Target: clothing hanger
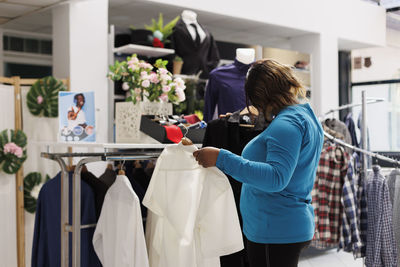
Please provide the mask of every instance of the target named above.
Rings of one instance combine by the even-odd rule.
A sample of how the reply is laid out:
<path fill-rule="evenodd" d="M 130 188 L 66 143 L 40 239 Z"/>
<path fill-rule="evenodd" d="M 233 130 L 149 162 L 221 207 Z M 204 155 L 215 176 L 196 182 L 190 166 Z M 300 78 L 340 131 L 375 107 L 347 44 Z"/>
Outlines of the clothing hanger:
<path fill-rule="evenodd" d="M 240 113 L 240 115 L 243 115 L 250 114 L 250 113 L 256 116 L 260 115 L 259 114 L 258 110 L 253 106 L 251 104 L 251 106 L 244 108 Z"/>
<path fill-rule="evenodd" d="M 186 131 L 182 139 L 181 140 L 182 144 L 186 146 L 193 145 L 193 142 L 188 138 L 186 136 L 188 132 L 188 128 L 183 124 L 182 125 Z"/>
<path fill-rule="evenodd" d="M 122 164 L 119 166 L 120 168 L 118 172 L 118 175 L 125 175 L 124 167 L 125 161 L 125 159 Z"/>

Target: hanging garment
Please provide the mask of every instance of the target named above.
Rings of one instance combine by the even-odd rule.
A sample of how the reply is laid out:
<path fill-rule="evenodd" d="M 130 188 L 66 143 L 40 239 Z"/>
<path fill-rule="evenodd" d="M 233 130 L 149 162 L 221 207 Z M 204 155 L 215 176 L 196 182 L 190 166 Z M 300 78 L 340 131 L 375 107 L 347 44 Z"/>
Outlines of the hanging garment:
<path fill-rule="evenodd" d="M 393 267 L 397 266 L 397 250 L 393 230 L 392 217 L 393 215 L 388 186 L 386 181 L 380 172 L 380 166 L 373 166 L 373 172 L 368 176 L 367 185 L 367 189 L 368 221 L 368 231 L 366 253 L 366 259 L 365 263 L 367 267 Z"/>
<path fill-rule="evenodd" d="M 397 266 L 400 266 L 400 172 L 397 168 L 388 175 L 387 180 L 388 185 L 389 189 L 391 204 L 392 202 L 393 212 L 393 223 L 394 229 L 393 227 L 396 242 L 397 250 Z"/>
<path fill-rule="evenodd" d="M 95 251 L 104 267 L 149 267 L 141 215 L 139 199 L 133 191 L 129 181 L 127 177 L 123 175 L 118 175 L 115 181 L 107 192 L 93 238 L 93 243 Z"/>
<path fill-rule="evenodd" d="M 248 70 L 251 64 L 244 64 L 236 60 L 235 60 L 233 64 L 222 66 L 213 70 L 210 75 L 205 94 L 204 101 L 204 121 L 209 122 L 213 117 L 217 105 L 218 107 L 218 115 L 240 110 L 246 107 L 246 99 L 244 86 Z"/>
<path fill-rule="evenodd" d="M 351 137 L 352 142 L 350 143 L 354 146 L 359 147 L 359 144 L 357 138 L 356 132 L 356 128 L 354 120 L 352 118 L 352 113 L 348 113 L 345 119 L 345 125 L 346 125 Z"/>
<path fill-rule="evenodd" d="M 358 153 L 354 152 L 353 155 L 355 170 L 355 174 L 354 178 L 355 178 L 356 192 L 357 198 L 356 197 L 357 203 L 357 220 L 359 223 L 359 230 L 361 241 L 362 247 L 361 245 L 360 253 L 356 253 L 355 256 L 357 258 L 365 257 L 366 253 L 367 236 L 368 226 L 368 213 L 366 193 L 366 178 L 364 172 L 361 171 L 361 164 Z"/>
<path fill-rule="evenodd" d="M 107 185 L 98 178 L 93 174 L 90 172 L 86 171 L 81 173 L 81 179 L 87 183 L 89 185 L 90 185 L 93 190 L 95 196 L 96 216 L 97 220 L 100 216 L 100 214 L 106 193 L 108 188 Z"/>
<path fill-rule="evenodd" d="M 361 249 L 363 245 L 361 240 L 359 223 L 357 215 L 357 194 L 355 180 L 355 171 L 353 165 L 353 159 L 349 160 L 347 174 L 344 178 L 343 188 L 341 202 L 343 206 L 343 211 L 341 229 L 341 233 L 339 245 L 339 249 L 342 249 L 347 252 L 352 252 L 356 259 L 361 253 Z"/>
<path fill-rule="evenodd" d="M 106 184 L 108 188 L 113 184 L 115 180 L 117 175 L 115 171 L 111 169 L 107 168 L 106 168 L 105 172 L 99 177 L 99 180 Z"/>
<path fill-rule="evenodd" d="M 344 141 L 349 144 L 353 143 L 352 142 L 352 139 L 349 131 L 345 123 L 344 123 L 339 120 L 332 118 L 334 119 L 326 119 L 324 123 L 327 126 L 331 129 L 337 132 L 342 134 L 344 137 Z M 350 150 L 349 153 L 351 152 Z"/>
<path fill-rule="evenodd" d="M 205 27 L 200 24 L 199 25 L 204 31 L 206 35 L 205 39 L 197 46 L 196 43 L 189 32 L 186 24 L 185 24 L 181 18 L 176 24 L 173 31 L 172 37 L 172 41 L 175 51 L 178 56 L 182 57 L 183 61 L 182 73 L 190 75 L 192 74 L 196 74 L 200 71 L 202 71 L 201 78 L 208 78 L 209 72 L 217 66 L 219 61 L 219 54 L 216 43 L 212 35 Z"/>
<path fill-rule="evenodd" d="M 342 222 L 343 207 L 341 204 L 341 200 L 344 181 L 348 168 L 348 155 L 341 146 L 331 145 L 329 146 L 325 146 L 322 151 L 317 171 L 314 187 L 312 191 L 312 203 L 314 208 L 316 229 L 312 244 L 314 247 L 322 249 L 326 248 L 337 247 L 339 243 L 340 235 L 340 226 Z"/>
<path fill-rule="evenodd" d="M 193 145 L 187 147 L 180 143 L 167 146 L 163 151 L 158 159 L 156 166 L 143 202 L 148 209 L 148 215 L 146 229 L 146 238 L 149 254 L 150 267 L 220 267 L 219 257 L 239 251 L 243 249 L 243 241 L 232 191 L 226 176 L 216 168 L 204 168 L 197 164 L 192 154 L 197 148 Z"/>
<path fill-rule="evenodd" d="M 248 114 L 240 115 L 240 110 L 233 113 L 231 116 L 211 121 L 207 124 L 206 131 L 203 142 L 203 147 L 210 146 L 226 149 L 240 156 L 247 143 L 263 131 L 268 125 L 265 120 L 263 114 L 260 114 L 253 123 Z M 245 250 L 234 254 L 221 257 L 221 267 L 237 267 L 246 266 L 247 256 Z M 242 220 L 239 207 L 242 184 L 230 176 L 227 176 L 231 185 L 235 199 L 237 211 L 239 215 L 239 219 L 242 227 Z M 238 124 L 249 124 L 255 127 L 242 127 Z"/>
<path fill-rule="evenodd" d="M 60 238 L 61 234 L 61 176 L 59 172 L 55 177 L 44 184 L 40 191 L 37 203 L 32 251 L 31 267 L 47 267 L 60 266 L 61 260 L 61 242 Z M 81 224 L 93 224 L 96 222 L 95 203 L 95 197 L 91 187 L 85 182 L 81 180 Z M 102 266 L 94 250 L 92 243 L 94 228 L 86 228 L 81 230 L 81 266 L 86 266 L 91 267 Z M 69 223 L 72 224 L 72 173 L 69 173 Z M 72 250 L 70 250 L 69 257 L 69 263 L 72 267 Z"/>

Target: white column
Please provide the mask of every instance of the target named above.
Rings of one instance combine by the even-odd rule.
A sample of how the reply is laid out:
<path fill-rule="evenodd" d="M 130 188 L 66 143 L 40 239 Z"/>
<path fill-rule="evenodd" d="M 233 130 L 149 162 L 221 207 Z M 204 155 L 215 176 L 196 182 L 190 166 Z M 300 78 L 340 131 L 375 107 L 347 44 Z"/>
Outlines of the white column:
<path fill-rule="evenodd" d="M 290 39 L 291 49 L 310 54 L 311 58 L 311 103 L 317 115 L 321 115 L 328 110 L 337 107 L 339 104 L 338 71 L 338 40 L 335 35 L 327 34 L 310 34 Z"/>
<path fill-rule="evenodd" d="M 71 91 L 95 91 L 96 118 L 96 142 L 108 142 L 108 94 L 107 73 L 108 63 L 107 59 L 108 51 L 108 0 L 86 0 L 84 1 L 74 1 L 56 7 L 53 12 L 53 60 L 54 76 L 61 78 L 69 77 L 70 81 Z"/>

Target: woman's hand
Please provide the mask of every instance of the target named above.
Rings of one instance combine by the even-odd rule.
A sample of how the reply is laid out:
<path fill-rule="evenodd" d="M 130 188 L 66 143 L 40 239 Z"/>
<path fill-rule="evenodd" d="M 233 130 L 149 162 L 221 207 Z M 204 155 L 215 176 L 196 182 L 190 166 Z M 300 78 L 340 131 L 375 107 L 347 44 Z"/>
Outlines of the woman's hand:
<path fill-rule="evenodd" d="M 200 165 L 206 168 L 208 167 L 212 167 L 216 165 L 216 163 L 219 153 L 220 150 L 218 148 L 212 147 L 206 147 L 193 152 L 193 155 L 198 163 Z"/>

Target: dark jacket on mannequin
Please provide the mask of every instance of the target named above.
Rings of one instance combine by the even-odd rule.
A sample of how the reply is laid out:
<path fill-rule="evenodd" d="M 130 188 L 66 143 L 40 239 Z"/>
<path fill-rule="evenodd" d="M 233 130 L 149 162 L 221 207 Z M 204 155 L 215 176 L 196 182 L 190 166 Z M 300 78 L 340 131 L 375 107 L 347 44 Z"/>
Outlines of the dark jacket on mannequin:
<path fill-rule="evenodd" d="M 178 56 L 182 57 L 183 61 L 182 74 L 197 74 L 200 70 L 202 71 L 201 78 L 208 78 L 209 72 L 217 66 L 220 58 L 216 43 L 213 37 L 210 33 L 204 26 L 200 25 L 206 34 L 206 38 L 205 38 L 198 47 L 190 34 L 184 21 L 181 18 L 177 23 L 174 29 L 172 36 L 172 40 L 175 51 Z"/>

